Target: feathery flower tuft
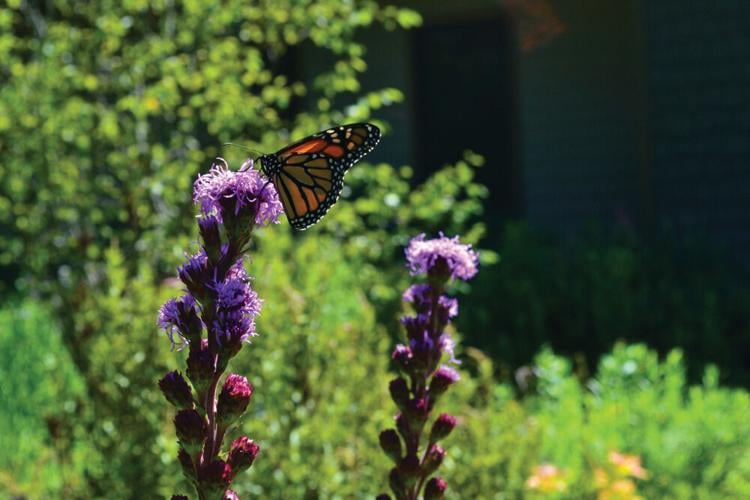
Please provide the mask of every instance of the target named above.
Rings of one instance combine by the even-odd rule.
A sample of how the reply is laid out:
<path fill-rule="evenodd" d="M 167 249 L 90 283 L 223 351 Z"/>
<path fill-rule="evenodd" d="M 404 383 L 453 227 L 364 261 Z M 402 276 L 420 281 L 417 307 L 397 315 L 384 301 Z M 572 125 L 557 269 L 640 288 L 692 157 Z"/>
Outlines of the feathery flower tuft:
<path fill-rule="evenodd" d="M 247 161 L 239 171 L 230 170 L 223 158 L 211 167 L 208 173 L 199 177 L 194 184 L 194 201 L 199 204 L 204 214 L 209 215 L 215 215 L 221 222 L 229 212 L 236 216 L 244 209 L 249 208 L 255 213 L 254 223 L 260 226 L 272 223 L 278 223 L 283 208 L 273 185 L 258 171 L 252 168 L 253 164 L 252 160 Z"/>
<path fill-rule="evenodd" d="M 160 308 L 157 322 L 159 327 L 165 330 L 173 347 L 180 351 L 186 343 L 192 340 L 199 340 L 203 329 L 203 323 L 199 317 L 194 298 L 189 294 L 177 299 L 170 299 Z"/>
<path fill-rule="evenodd" d="M 439 238 L 425 240 L 425 234 L 417 236 L 411 240 L 406 250 L 406 256 L 409 266 L 413 275 L 427 273 L 443 265 L 447 266 L 449 276 L 454 279 L 469 280 L 476 275 L 478 268 L 478 254 L 468 245 L 461 244 L 457 236 L 452 238 L 445 237 L 441 234 Z"/>

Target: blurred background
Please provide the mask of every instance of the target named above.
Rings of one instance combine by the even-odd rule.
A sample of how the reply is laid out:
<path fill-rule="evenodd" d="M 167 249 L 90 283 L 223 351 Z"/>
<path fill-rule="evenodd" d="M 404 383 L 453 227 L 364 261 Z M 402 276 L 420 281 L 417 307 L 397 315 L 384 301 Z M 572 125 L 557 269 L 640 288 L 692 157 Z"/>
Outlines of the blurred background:
<path fill-rule="evenodd" d="M 0 9 L 0 494 L 10 498 L 161 498 L 191 489 L 179 472 L 171 411 L 155 384 L 167 370 L 184 369 L 184 353 L 174 352 L 155 324 L 158 306 L 181 291 L 172 278 L 185 253 L 197 248 L 191 185 L 218 154 L 239 166 L 245 152 L 220 145 L 232 141 L 267 153 L 332 124 L 369 120 L 384 129 L 381 145 L 348 175 L 343 198 L 321 224 L 297 234 L 286 223 L 257 231 L 248 270 L 264 303 L 257 340 L 232 362 L 234 371 L 246 375 L 257 391 L 241 430 L 262 444 L 262 453 L 251 471 L 234 483 L 242 498 L 369 498 L 386 489 L 389 465 L 376 440 L 395 414 L 387 394 L 390 349 L 400 338 L 401 292 L 409 283 L 402 247 L 417 233 L 458 235 L 481 250 L 483 264 L 476 280 L 453 291 L 462 301 L 456 332 L 463 379 L 441 409 L 461 416 L 461 426 L 446 442 L 448 457 L 442 470 L 452 498 L 749 498 L 750 489 L 750 143 L 750 3 L 743 1 L 490 0 L 450 1 L 292 0 L 130 0 L 101 2 L 5 0 Z"/>

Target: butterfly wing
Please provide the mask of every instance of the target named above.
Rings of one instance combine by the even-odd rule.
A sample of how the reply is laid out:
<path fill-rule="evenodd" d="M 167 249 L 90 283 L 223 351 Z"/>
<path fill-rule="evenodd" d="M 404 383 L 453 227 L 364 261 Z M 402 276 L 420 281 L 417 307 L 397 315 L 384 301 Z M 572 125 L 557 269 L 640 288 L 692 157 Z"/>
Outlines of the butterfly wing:
<path fill-rule="evenodd" d="M 360 123 L 332 128 L 310 136 L 281 150 L 270 158 L 266 157 L 262 158 L 263 166 L 277 190 L 290 223 L 295 229 L 302 230 L 316 223 L 336 202 L 343 187 L 343 177 L 347 170 L 376 146 L 380 137 L 380 130 L 372 124 Z"/>

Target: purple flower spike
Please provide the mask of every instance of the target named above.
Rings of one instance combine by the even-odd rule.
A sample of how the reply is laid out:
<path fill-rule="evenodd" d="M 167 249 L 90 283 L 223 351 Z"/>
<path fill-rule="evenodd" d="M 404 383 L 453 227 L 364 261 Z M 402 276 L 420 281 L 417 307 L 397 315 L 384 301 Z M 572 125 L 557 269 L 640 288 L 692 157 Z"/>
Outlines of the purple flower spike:
<path fill-rule="evenodd" d="M 443 413 L 434 421 L 428 435 L 424 430 L 438 400 L 459 378 L 458 371 L 439 364 L 445 359 L 456 364 L 454 340 L 446 329 L 451 320 L 457 316 L 459 308 L 456 299 L 443 294 L 449 281 L 453 279 L 469 280 L 477 273 L 478 255 L 471 247 L 460 243 L 458 237 L 448 238 L 441 234 L 439 238 L 428 240 L 422 234 L 412 239 L 405 252 L 412 275 L 427 274 L 427 283 L 412 284 L 402 295 L 403 300 L 411 305 L 416 314 L 401 318 L 406 334 L 407 345 L 398 344 L 390 357 L 404 376 L 391 381 L 389 388 L 391 397 L 400 411 L 395 420 L 397 432 L 393 430 L 383 431 L 380 436 L 381 446 L 389 457 L 397 461 L 398 466 L 390 471 L 389 483 L 396 499 L 418 499 L 424 486 L 424 498 L 443 499 L 447 483 L 441 478 L 429 478 L 442 464 L 446 451 L 436 442 L 447 437 L 456 426 L 456 417 Z M 401 443 L 402 439 L 406 449 L 402 456 Z"/>
<path fill-rule="evenodd" d="M 450 238 L 446 237 L 441 234 L 439 238 L 425 240 L 425 234 L 417 236 L 411 240 L 406 250 L 406 257 L 410 268 L 413 275 L 427 273 L 431 270 L 441 261 L 445 263 L 450 277 L 469 281 L 477 273 L 478 261 L 478 254 L 471 249 L 471 245 L 460 244 L 458 237 Z"/>
<path fill-rule="evenodd" d="M 432 288 L 426 284 L 416 284 L 411 286 L 403 293 L 402 298 L 405 302 L 413 303 L 415 310 L 419 313 L 423 313 L 428 311 L 431 305 L 432 295 Z"/>
<path fill-rule="evenodd" d="M 220 161 L 212 166 L 207 174 L 199 177 L 194 184 L 194 201 L 200 204 L 202 211 L 206 214 L 215 214 L 221 221 L 229 211 L 236 215 L 247 206 L 255 212 L 255 225 L 265 225 L 271 223 L 277 223 L 283 208 L 273 185 L 258 171 L 252 168 L 252 160 L 247 161 L 239 171 L 231 171 L 223 159 L 219 159 Z"/>
<path fill-rule="evenodd" d="M 196 489 L 197 497 L 231 500 L 239 498 L 229 487 L 235 475 L 251 465 L 258 453 L 258 445 L 246 437 L 235 440 L 229 450 L 222 450 L 226 431 L 246 410 L 252 395 L 252 387 L 244 376 L 229 374 L 219 394 L 219 383 L 231 360 L 256 333 L 255 319 L 261 309 L 261 300 L 251 286 L 251 279 L 244 267 L 244 261 L 255 226 L 278 221 L 282 206 L 272 185 L 259 172 L 252 169 L 252 160 L 248 160 L 239 171 L 231 171 L 224 160 L 219 159 L 206 175 L 199 177 L 194 184 L 194 199 L 200 206 L 202 214 L 197 220 L 201 243 L 200 251 L 187 257 L 176 273 L 189 292 L 181 298 L 169 300 L 159 311 L 158 325 L 165 330 L 173 344 L 179 346 L 189 345 L 186 374 L 190 384 L 176 371 L 169 373 L 158 382 L 167 400 L 181 409 L 173 419 L 180 444 L 178 459 L 185 475 Z M 227 456 L 228 462 L 221 460 L 219 456 Z"/>
<path fill-rule="evenodd" d="M 225 319 L 232 315 L 247 315 L 256 316 L 260 311 L 262 303 L 257 294 L 250 286 L 247 280 L 239 278 L 230 278 L 225 281 L 217 284 L 214 289 L 217 297 L 217 305 L 219 314 L 223 314 Z"/>

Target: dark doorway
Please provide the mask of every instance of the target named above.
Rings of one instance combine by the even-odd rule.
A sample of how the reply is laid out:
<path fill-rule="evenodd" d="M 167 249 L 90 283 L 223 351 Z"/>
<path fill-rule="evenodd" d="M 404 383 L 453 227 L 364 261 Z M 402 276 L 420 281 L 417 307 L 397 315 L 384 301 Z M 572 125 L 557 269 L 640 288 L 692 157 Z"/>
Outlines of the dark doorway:
<path fill-rule="evenodd" d="M 446 163 L 452 163 L 461 158 L 463 151 L 469 149 L 485 157 L 486 165 L 478 171 L 478 180 L 490 188 L 490 198 L 487 202 L 488 220 L 492 229 L 499 229 L 502 221 L 521 215 L 522 209 L 520 169 L 518 163 L 517 88 L 516 47 L 512 22 L 508 17 L 499 16 L 493 19 L 427 25 L 413 32 L 413 91 L 415 106 L 415 165 L 418 178 L 423 178 Z"/>

